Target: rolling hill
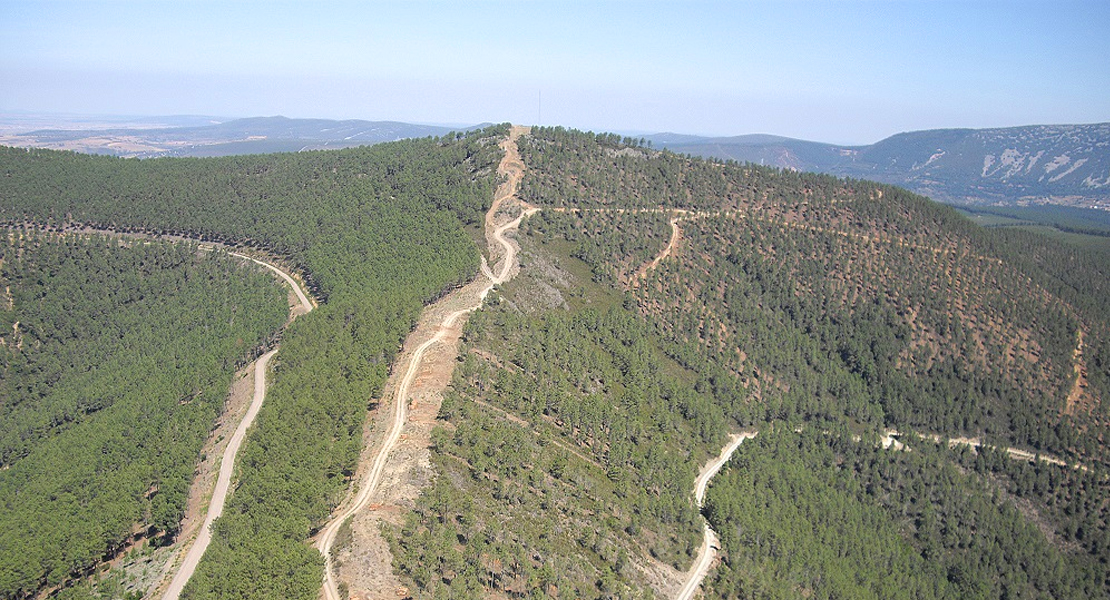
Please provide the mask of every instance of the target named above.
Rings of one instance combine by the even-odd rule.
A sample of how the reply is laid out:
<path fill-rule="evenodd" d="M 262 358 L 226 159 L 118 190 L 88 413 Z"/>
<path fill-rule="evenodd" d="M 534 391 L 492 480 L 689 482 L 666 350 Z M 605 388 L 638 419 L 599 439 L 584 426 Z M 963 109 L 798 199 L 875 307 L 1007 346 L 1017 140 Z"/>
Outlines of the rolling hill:
<path fill-rule="evenodd" d="M 480 218 L 493 191 L 491 165 L 498 147 L 486 143 L 498 130 L 445 139 L 422 139 L 329 152 L 275 154 L 196 159 L 137 160 L 36 149 L 0 148 L 0 218 L 14 237 L 21 231 L 50 231 L 72 255 L 88 254 L 71 240 L 82 225 L 127 234 L 167 235 L 267 250 L 302 275 L 322 305 L 281 332 L 282 348 L 265 404 L 240 453 L 235 491 L 215 525 L 212 543 L 185 593 L 186 597 L 267 598 L 315 597 L 321 578 L 321 554 L 303 543 L 342 497 L 358 456 L 368 400 L 378 394 L 398 345 L 423 305 L 478 271 L 479 253 L 463 226 Z M 51 464 L 37 479 L 93 490 L 113 486 L 114 465 L 92 450 L 87 461 L 44 460 L 11 428 L 14 462 L 0 467 L 0 503 L 19 527 L 6 527 L 0 570 L 0 599 L 24 598 L 72 580 L 117 555 L 130 531 L 170 526 L 199 457 L 197 451 L 222 406 L 226 385 L 208 394 L 210 411 L 196 417 L 181 449 L 142 435 L 112 412 L 100 411 L 116 435 L 101 444 L 119 454 L 134 454 L 127 464 L 138 473 L 117 496 L 133 495 L 129 506 L 113 497 L 111 522 L 87 518 L 54 519 L 46 529 L 14 509 L 20 501 L 42 514 L 71 513 L 71 505 L 90 505 L 69 490 L 37 494 L 23 483 L 32 464 Z M 156 295 L 142 286 L 158 286 L 151 260 L 121 252 L 131 268 L 125 277 L 109 272 L 104 259 L 43 264 L 21 278 L 8 275 L 17 263 L 4 254 L 4 289 L 12 289 L 4 324 L 23 319 L 21 301 L 64 323 L 82 295 L 63 293 L 49 305 L 44 298 L 86 273 L 119 289 L 120 303 L 142 305 Z M 156 306 L 144 319 L 166 327 L 141 339 L 182 362 L 190 355 L 178 338 L 220 332 L 206 318 L 242 325 L 248 319 L 226 312 L 193 310 L 177 321 L 173 312 Z M 66 390 L 57 410 L 34 399 L 53 390 L 48 379 L 21 412 L 43 416 L 23 429 L 34 433 L 87 402 L 91 389 Z M 176 509 L 142 510 L 158 483 L 143 451 L 167 463 L 160 450 L 173 454 Z M 136 325 L 109 329 L 111 308 L 94 307 L 80 329 L 103 332 L 112 344 Z M 50 351 L 45 359 L 81 373 L 101 367 L 117 374 L 108 361 L 87 366 Z M 136 394 L 125 417 L 159 409 L 152 394 Z M 222 346 L 252 348 L 250 337 L 230 331 Z M 203 296 L 219 306 L 233 304 L 218 287 Z M 190 397 L 171 388 L 164 403 L 189 405 Z M 222 282 L 231 275 L 186 273 L 180 277 Z M 72 332 L 61 330 L 56 346 L 77 348 Z M 18 391 L 38 380 L 21 376 L 10 385 Z M 130 377 L 154 387 L 166 377 Z M 0 401 L 4 414 L 17 396 L 6 393 Z M 19 350 L 19 341 L 5 340 L 4 351 Z M 72 588 L 73 597 L 90 597 L 84 588 Z M 164 370 L 175 374 L 178 366 L 170 361 Z M 102 493 L 94 509 L 109 503 Z M 51 549 L 68 544 L 65 555 Z"/>
<path fill-rule="evenodd" d="M 144 158 L 171 156 L 200 157 L 347 148 L 403 139 L 445 135 L 456 130 L 448 127 L 419 125 L 388 121 L 301 119 L 274 116 L 247 118 L 201 124 L 206 118 L 167 118 L 150 120 L 155 124 L 167 121 L 183 124 L 171 127 L 153 127 L 37 129 L 0 138 L 1 143 L 16 146 L 74 150 L 96 154 Z M 480 125 L 462 129 L 469 130 L 484 127 Z"/>
<path fill-rule="evenodd" d="M 705 585 L 705 597 L 1093 597 L 1106 595 L 1107 520 L 1104 436 L 1110 384 L 1105 336 L 1110 320 L 1107 266 L 1083 252 L 1025 232 L 981 229 L 954 210 L 893 186 L 748 165 L 721 164 L 625 144 L 621 137 L 535 127 L 519 144 L 526 169 L 520 199 L 541 210 L 521 225 L 522 270 L 464 331 L 461 362 L 440 409 L 441 429 L 432 436 L 435 475 L 403 524 L 387 529 L 397 571 L 413 597 L 520 596 L 539 589 L 554 597 L 673 597 L 677 575 L 693 564 L 699 534 L 689 495 L 698 465 L 720 448 L 727 432 L 760 429 L 711 485 L 704 515 L 720 534 L 726 556 Z M 1090 465 L 1088 470 L 1010 460 L 1003 453 L 921 441 L 976 436 Z M 904 438 L 912 453 L 885 449 L 878 434 L 890 427 L 926 434 Z"/>

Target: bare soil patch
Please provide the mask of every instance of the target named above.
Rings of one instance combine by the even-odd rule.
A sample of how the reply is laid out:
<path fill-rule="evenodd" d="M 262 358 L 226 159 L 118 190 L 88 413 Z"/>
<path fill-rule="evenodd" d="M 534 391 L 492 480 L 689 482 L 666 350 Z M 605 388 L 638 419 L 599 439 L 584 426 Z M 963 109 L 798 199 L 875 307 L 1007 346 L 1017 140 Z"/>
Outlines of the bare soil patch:
<path fill-rule="evenodd" d="M 642 266 L 637 273 L 636 280 L 642 280 L 652 270 L 659 265 L 661 261 L 668 257 L 675 249 L 681 239 L 681 232 L 678 223 L 682 214 L 676 211 L 674 215 L 669 221 L 672 233 L 668 243 L 660 253 L 651 261 Z"/>
<path fill-rule="evenodd" d="M 1094 400 L 1088 390 L 1087 368 L 1084 356 L 1084 335 L 1081 328 L 1077 332 L 1077 340 L 1076 347 L 1073 353 L 1073 360 L 1074 382 L 1067 398 L 1065 413 L 1071 415 L 1082 412 L 1091 413 L 1095 407 Z"/>

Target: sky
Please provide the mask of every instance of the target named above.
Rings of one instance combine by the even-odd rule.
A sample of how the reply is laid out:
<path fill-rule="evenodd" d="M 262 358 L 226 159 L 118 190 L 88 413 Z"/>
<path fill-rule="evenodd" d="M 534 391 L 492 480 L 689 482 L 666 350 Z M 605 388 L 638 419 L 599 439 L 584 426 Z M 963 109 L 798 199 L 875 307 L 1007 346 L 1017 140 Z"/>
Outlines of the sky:
<path fill-rule="evenodd" d="M 719 136 L 766 133 L 839 144 L 867 144 L 902 131 L 955 127 L 994 127 L 1110 121 L 1110 1 L 880 1 L 876 0 L 672 2 L 595 1 L 406 2 L 102 1 L 0 1 L 0 111 L 117 115 L 283 116 L 460 124 L 507 121 L 629 133 L 672 132 Z"/>

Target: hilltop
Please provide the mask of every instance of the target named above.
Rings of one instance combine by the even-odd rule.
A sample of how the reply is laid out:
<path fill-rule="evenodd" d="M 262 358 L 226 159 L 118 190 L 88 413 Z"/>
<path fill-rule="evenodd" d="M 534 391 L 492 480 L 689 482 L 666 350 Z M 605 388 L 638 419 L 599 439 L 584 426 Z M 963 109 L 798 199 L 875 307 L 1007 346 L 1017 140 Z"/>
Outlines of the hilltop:
<path fill-rule="evenodd" d="M 1108 488 L 1100 470 L 1105 460 L 1108 307 L 1106 265 L 1075 249 L 1024 232 L 980 229 L 953 210 L 891 185 L 689 158 L 628 143 L 619 136 L 535 127 L 520 143 L 525 172 L 519 197 L 540 210 L 522 224 L 520 275 L 471 321 L 463 337 L 462 360 L 440 410 L 442 428 L 432 436 L 435 477 L 402 525 L 389 529 L 396 571 L 414 597 L 520 595 L 536 589 L 567 597 L 674 597 L 683 572 L 693 565 L 702 534 L 690 494 L 697 468 L 737 431 L 760 430 L 711 484 L 704 514 L 720 535 L 725 559 L 705 583 L 705 597 L 894 597 L 947 598 L 1051 595 L 1078 598 L 1105 595 Z M 1024 464 L 993 450 L 921 441 L 974 436 L 1099 467 L 1083 472 L 1048 463 Z M 929 434 L 902 436 L 912 452 L 889 450 L 878 436 L 890 426 Z M 409 509 L 386 505 L 385 514 Z"/>
<path fill-rule="evenodd" d="M 867 146 L 847 146 L 761 134 L 721 137 L 660 133 L 644 137 L 655 146 L 690 155 L 895 184 L 945 203 L 961 205 L 1013 205 L 1052 204 L 1076 207 L 1110 209 L 1110 123 L 1082 125 L 1043 125 L 987 129 L 940 129 L 901 133 Z M 20 147 L 47 148 L 126 157 L 203 157 L 346 148 L 479 129 L 489 124 L 458 128 L 387 121 L 309 119 L 278 116 L 231 119 L 200 116 L 149 117 L 35 117 L 24 115 L 0 115 L 0 144 Z"/>

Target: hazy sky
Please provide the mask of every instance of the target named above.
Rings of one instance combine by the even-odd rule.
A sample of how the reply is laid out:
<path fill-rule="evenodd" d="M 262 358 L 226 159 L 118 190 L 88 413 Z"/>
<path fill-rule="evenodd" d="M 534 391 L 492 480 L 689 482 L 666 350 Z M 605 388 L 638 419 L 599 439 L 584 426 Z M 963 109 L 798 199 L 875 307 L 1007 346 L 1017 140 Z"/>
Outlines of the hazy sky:
<path fill-rule="evenodd" d="M 728 135 L 770 133 L 837 143 L 869 143 L 900 131 L 944 127 L 986 127 L 1049 123 L 1082 123 L 1110 121 L 1110 1 L 966 2 L 917 1 L 637 2 L 262 2 L 218 1 L 67 2 L 4 0 L 0 4 L 0 110 L 139 115 L 202 114 L 233 117 L 271 115 L 468 124 L 482 121 L 557 124 L 583 129 Z"/>

